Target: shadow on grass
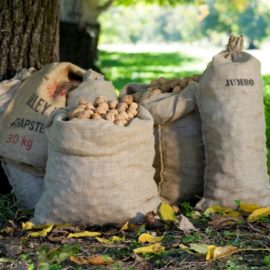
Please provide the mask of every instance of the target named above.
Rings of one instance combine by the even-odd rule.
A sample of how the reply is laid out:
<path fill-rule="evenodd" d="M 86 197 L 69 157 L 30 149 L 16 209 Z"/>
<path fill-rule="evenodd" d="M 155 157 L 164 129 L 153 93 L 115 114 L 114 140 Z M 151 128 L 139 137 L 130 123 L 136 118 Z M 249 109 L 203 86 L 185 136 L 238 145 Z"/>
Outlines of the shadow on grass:
<path fill-rule="evenodd" d="M 183 71 L 183 67 L 187 64 L 198 62 L 198 59 L 185 56 L 183 54 L 175 52 L 176 53 L 129 53 L 113 52 L 99 51 L 99 67 L 105 75 L 107 79 L 111 80 L 117 89 L 122 90 L 123 86 L 130 82 L 148 83 L 152 80 L 158 77 L 163 76 L 167 78 L 180 77 L 188 76 L 198 72 L 199 71 Z"/>

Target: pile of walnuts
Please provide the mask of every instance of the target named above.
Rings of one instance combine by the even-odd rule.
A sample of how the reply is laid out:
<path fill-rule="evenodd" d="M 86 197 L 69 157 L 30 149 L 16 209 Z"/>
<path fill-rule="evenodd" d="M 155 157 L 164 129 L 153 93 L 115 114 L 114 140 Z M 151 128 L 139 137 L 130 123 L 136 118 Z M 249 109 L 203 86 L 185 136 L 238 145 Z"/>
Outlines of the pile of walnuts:
<path fill-rule="evenodd" d="M 107 101 L 103 96 L 97 97 L 94 103 L 81 99 L 78 106 L 73 110 L 68 113 L 68 117 L 70 120 L 74 118 L 83 119 L 95 119 L 93 120 L 104 119 L 110 121 L 119 126 L 124 126 L 128 125 L 131 120 L 137 116 L 138 112 L 138 103 L 134 102 L 132 96 L 126 95 L 122 97 L 120 101 L 114 100 Z"/>
<path fill-rule="evenodd" d="M 182 79 L 178 78 L 175 78 L 170 80 L 163 77 L 158 78 L 160 79 L 153 80 L 147 90 L 150 91 L 155 91 L 156 93 L 169 92 L 173 92 L 177 93 L 181 91 L 188 86 L 189 83 L 193 81 L 198 82 L 200 78 L 200 75 L 194 75 L 190 77 L 186 77 Z"/>

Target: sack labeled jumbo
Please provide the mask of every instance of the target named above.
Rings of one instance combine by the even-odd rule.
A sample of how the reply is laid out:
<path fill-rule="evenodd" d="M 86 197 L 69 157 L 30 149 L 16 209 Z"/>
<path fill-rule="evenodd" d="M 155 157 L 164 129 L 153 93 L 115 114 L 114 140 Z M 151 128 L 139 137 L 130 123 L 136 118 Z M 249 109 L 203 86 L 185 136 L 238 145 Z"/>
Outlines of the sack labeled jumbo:
<path fill-rule="evenodd" d="M 8 159 L 34 166 L 38 169 L 44 170 L 47 158 L 47 142 L 44 132 L 45 122 L 51 112 L 60 107 L 66 107 L 67 92 L 72 89 L 75 80 L 75 85 L 82 80 L 84 70 L 70 63 L 53 63 L 45 66 L 40 70 L 36 72 L 19 87 L 15 95 L 2 116 L 0 130 L 0 155 Z"/>
<path fill-rule="evenodd" d="M 160 202 L 156 185 L 154 181 L 154 170 L 152 166 L 154 154 L 153 119 L 145 109 L 141 107 L 137 118 L 133 119 L 127 126 L 117 126 L 113 122 L 103 119 L 96 120 L 92 119 L 74 119 L 67 121 L 67 111 L 61 109 L 51 115 L 46 132 L 49 146 L 48 159 L 45 180 L 45 191 L 35 209 L 34 223 L 69 223 L 90 224 L 123 223 L 130 219 L 137 218 L 149 211 L 156 210 Z"/>
<path fill-rule="evenodd" d="M 195 200 L 202 195 L 203 189 L 204 153 L 201 130 L 201 122 L 200 117 L 196 109 L 195 94 L 198 87 L 198 83 L 194 82 L 178 93 L 161 93 L 155 94 L 155 92 L 147 91 L 150 85 L 134 84 L 130 84 L 125 87 L 121 93 L 121 95 L 129 94 L 140 97 L 140 104 L 150 112 L 154 120 L 155 144 L 156 153 L 154 162 L 154 166 L 156 170 L 155 179 L 158 185 L 160 195 L 166 200 L 171 203 L 178 203 L 182 201 Z"/>
<path fill-rule="evenodd" d="M 235 200 L 239 200 L 243 202 L 254 203 L 264 206 L 270 204 L 269 181 L 267 173 L 266 160 L 266 149 L 265 126 L 263 99 L 262 80 L 260 70 L 260 63 L 256 58 L 249 54 L 242 51 L 243 45 L 243 38 L 231 36 L 226 50 L 213 57 L 212 60 L 200 81 L 200 88 L 197 95 L 197 101 L 202 120 L 203 134 L 206 152 L 206 166 L 204 179 L 205 183 L 203 199 L 197 205 L 197 207 L 203 209 L 213 205 L 222 205 L 227 207 L 236 208 Z"/>

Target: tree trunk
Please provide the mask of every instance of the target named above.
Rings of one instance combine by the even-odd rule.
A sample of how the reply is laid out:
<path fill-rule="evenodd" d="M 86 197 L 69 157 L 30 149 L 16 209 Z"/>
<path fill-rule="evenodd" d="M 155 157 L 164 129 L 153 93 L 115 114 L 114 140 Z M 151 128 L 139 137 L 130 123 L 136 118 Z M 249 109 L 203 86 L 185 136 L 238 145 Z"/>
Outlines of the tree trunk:
<path fill-rule="evenodd" d="M 38 70 L 42 65 L 59 60 L 58 59 L 58 49 L 59 9 L 60 7 L 59 0 L 0 0 L 0 72 L 0 81 L 4 79 L 8 79 L 14 76 L 16 72 L 24 68 L 34 67 Z M 7 179 L 0 164 L 0 194 L 5 194 L 10 192 L 11 188 L 8 183 Z"/>
<path fill-rule="evenodd" d="M 58 33 L 59 9 L 60 7 L 59 0 L 0 0 L 0 25 L 1 29 L 0 36 L 0 46 L 1 50 L 0 55 L 0 80 L 11 78 L 15 73 L 23 68 L 34 67 L 38 69 L 43 65 L 58 60 Z"/>

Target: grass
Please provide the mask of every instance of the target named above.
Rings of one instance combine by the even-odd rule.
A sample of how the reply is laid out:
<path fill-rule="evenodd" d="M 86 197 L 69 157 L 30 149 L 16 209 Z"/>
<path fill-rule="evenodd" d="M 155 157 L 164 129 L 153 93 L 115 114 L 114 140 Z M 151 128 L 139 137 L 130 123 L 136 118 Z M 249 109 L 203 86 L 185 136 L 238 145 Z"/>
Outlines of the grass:
<path fill-rule="evenodd" d="M 196 63 L 200 59 L 191 58 L 179 53 L 131 53 L 109 52 L 101 51 L 100 54 L 99 67 L 104 72 L 106 77 L 112 81 L 117 90 L 121 90 L 123 86 L 130 82 L 135 82 L 142 83 L 149 82 L 153 79 L 162 76 L 168 78 L 187 76 L 199 72 L 197 71 L 184 71 L 183 67 L 191 63 Z"/>

